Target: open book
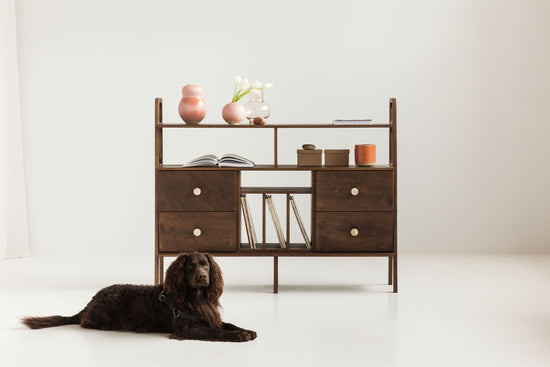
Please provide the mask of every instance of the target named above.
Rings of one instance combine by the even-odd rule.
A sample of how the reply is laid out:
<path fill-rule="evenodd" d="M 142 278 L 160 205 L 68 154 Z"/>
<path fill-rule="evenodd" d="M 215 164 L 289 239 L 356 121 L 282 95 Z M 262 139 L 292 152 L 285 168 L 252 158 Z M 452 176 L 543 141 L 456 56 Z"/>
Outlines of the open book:
<path fill-rule="evenodd" d="M 183 167 L 249 167 L 254 167 L 254 162 L 248 159 L 238 155 L 229 153 L 225 154 L 219 158 L 213 154 L 209 154 L 201 156 L 190 161 L 184 164 Z"/>

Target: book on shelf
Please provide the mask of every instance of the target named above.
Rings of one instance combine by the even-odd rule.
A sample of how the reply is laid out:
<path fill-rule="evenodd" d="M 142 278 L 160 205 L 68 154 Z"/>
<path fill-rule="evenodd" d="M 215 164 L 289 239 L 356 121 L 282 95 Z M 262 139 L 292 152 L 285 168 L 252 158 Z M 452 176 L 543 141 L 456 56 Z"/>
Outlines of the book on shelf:
<path fill-rule="evenodd" d="M 264 194 L 265 196 L 266 201 L 274 223 L 281 248 L 286 248 L 287 246 L 282 229 L 279 219 L 270 194 Z"/>
<path fill-rule="evenodd" d="M 311 243 L 308 236 L 304 225 L 302 221 L 295 202 L 294 197 L 293 195 L 289 195 L 289 199 L 296 219 L 298 223 L 300 230 L 304 239 L 305 243 L 307 249 L 311 249 Z"/>
<path fill-rule="evenodd" d="M 334 119 L 333 122 L 334 125 L 359 125 L 372 124 L 372 119 Z"/>
<path fill-rule="evenodd" d="M 246 197 L 246 194 L 241 194 L 240 196 L 244 222 L 245 222 L 245 226 L 251 250 L 252 249 L 256 249 L 257 239 L 255 230 Z"/>
<path fill-rule="evenodd" d="M 227 153 L 218 158 L 215 154 L 209 154 L 198 157 L 184 164 L 183 167 L 253 167 L 255 166 L 254 162 L 244 157 L 231 153 Z"/>

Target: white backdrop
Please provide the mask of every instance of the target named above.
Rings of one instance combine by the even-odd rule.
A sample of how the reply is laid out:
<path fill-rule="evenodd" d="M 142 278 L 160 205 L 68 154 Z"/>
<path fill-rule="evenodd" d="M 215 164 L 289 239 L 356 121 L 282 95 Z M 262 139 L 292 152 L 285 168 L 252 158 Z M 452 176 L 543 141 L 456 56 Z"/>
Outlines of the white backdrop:
<path fill-rule="evenodd" d="M 398 98 L 399 193 L 399 241 L 401 251 L 432 251 L 533 252 L 549 250 L 550 174 L 545 161 L 550 155 L 550 121 L 548 107 L 550 96 L 550 2 L 542 0 L 325 1 L 106 1 L 18 0 L 17 22 L 25 168 L 32 252 L 153 251 L 154 198 L 153 153 L 153 98 L 164 97 L 165 121 L 176 122 L 180 87 L 193 82 L 204 87 L 208 113 L 205 121 L 221 122 L 221 107 L 231 99 L 234 74 L 276 83 L 265 99 L 272 105 L 271 123 L 329 122 L 336 117 L 370 117 L 381 122 L 387 121 L 387 98 Z M 209 130 L 207 137 L 168 139 L 167 156 L 181 162 L 208 152 L 221 154 L 242 143 L 249 157 L 259 161 L 271 159 L 271 147 L 252 139 L 245 132 L 216 135 Z M 298 144 L 311 141 L 323 148 L 350 146 L 365 138 L 325 140 L 319 134 L 297 138 L 280 150 L 291 161 Z"/>

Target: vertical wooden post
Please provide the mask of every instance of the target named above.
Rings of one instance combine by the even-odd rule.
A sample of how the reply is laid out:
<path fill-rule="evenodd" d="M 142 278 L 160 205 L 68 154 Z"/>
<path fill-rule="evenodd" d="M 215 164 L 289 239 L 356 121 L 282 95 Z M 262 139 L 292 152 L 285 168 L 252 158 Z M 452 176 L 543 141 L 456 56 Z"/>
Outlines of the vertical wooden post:
<path fill-rule="evenodd" d="M 155 277 L 154 275 L 155 284 L 158 284 L 162 282 L 163 274 L 163 269 L 160 264 L 163 264 L 163 258 L 159 257 L 158 250 L 159 233 L 158 232 L 158 208 L 159 210 L 158 201 L 158 172 L 163 160 L 163 131 L 161 126 L 162 122 L 162 98 L 156 98 L 155 101 L 155 215 L 155 268 Z"/>
<path fill-rule="evenodd" d="M 393 167 L 393 196 L 394 200 L 393 205 L 393 225 L 394 231 L 393 235 L 394 249 L 394 255 L 392 256 L 393 264 L 393 272 L 392 276 L 393 284 L 393 292 L 398 293 L 398 257 L 397 234 L 397 216 L 398 212 L 397 207 L 397 173 L 398 175 L 397 166 L 397 111 L 396 98 L 391 98 L 390 101 L 389 116 L 390 124 L 392 125 L 390 128 L 390 163 Z"/>
<path fill-rule="evenodd" d="M 265 193 L 263 193 L 262 196 L 262 248 L 265 250 L 267 246 L 265 242 Z"/>
<path fill-rule="evenodd" d="M 286 236 L 287 250 L 290 249 L 290 195 L 292 194 L 288 193 L 286 195 Z"/>
<path fill-rule="evenodd" d="M 273 289 L 273 293 L 277 294 L 278 292 L 278 256 L 274 256 L 274 272 Z"/>
<path fill-rule="evenodd" d="M 388 259 L 388 285 L 392 285 L 393 279 L 393 256 L 389 256 Z"/>
<path fill-rule="evenodd" d="M 277 167 L 278 165 L 278 129 L 276 126 L 274 129 L 274 166 Z"/>

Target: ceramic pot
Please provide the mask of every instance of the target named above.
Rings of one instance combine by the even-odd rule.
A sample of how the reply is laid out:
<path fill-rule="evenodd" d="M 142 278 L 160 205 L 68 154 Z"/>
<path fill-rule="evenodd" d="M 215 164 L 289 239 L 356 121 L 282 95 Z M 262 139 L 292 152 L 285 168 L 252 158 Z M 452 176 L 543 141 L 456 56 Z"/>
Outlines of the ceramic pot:
<path fill-rule="evenodd" d="M 225 121 L 229 124 L 237 124 L 241 122 L 245 117 L 245 108 L 240 103 L 236 102 L 232 102 L 225 105 L 222 110 L 222 116 Z"/>
<path fill-rule="evenodd" d="M 372 144 L 361 144 L 359 145 L 355 145 L 355 162 L 357 166 L 372 166 L 376 164 L 376 145 Z"/>
<path fill-rule="evenodd" d="M 203 120 L 206 114 L 206 105 L 203 96 L 203 88 L 197 85 L 185 85 L 182 89 L 182 98 L 178 107 L 178 111 L 180 116 L 185 123 L 192 124 L 198 124 Z"/>

